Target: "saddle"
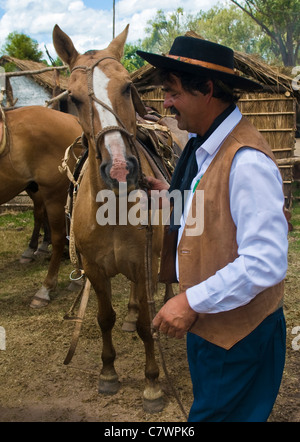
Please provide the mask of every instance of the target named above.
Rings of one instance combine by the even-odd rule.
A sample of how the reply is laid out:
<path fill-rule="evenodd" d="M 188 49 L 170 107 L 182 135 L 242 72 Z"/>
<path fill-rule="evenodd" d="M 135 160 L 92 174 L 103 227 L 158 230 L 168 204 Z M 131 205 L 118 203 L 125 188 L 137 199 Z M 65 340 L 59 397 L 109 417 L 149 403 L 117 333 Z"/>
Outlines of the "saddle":
<path fill-rule="evenodd" d="M 154 111 L 149 110 L 147 114 L 142 117 L 137 113 L 137 139 L 146 152 L 147 156 L 154 162 L 165 178 L 169 183 L 177 162 L 181 154 L 181 149 L 174 139 L 169 128 L 165 123 L 160 115 Z"/>
<path fill-rule="evenodd" d="M 6 121 L 5 113 L 1 105 L 0 108 L 0 155 L 4 152 L 6 145 L 7 138 L 6 133 L 7 132 Z"/>

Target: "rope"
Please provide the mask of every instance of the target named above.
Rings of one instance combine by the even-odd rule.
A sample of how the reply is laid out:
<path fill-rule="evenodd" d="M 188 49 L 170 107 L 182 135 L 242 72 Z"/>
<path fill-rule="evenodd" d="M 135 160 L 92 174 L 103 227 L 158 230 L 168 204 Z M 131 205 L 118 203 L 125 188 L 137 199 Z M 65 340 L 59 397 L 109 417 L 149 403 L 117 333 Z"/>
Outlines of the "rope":
<path fill-rule="evenodd" d="M 66 217 L 70 223 L 69 236 L 68 234 L 69 244 L 69 253 L 71 262 L 74 266 L 76 270 L 80 275 L 80 278 L 69 278 L 73 280 L 78 280 L 84 275 L 84 271 L 80 267 L 78 256 L 76 249 L 74 234 L 73 229 L 73 218 L 72 214 L 73 208 L 75 204 L 77 193 L 79 187 L 83 176 L 88 164 L 88 160 L 86 159 L 81 170 L 77 180 L 75 180 L 74 175 L 71 171 L 68 162 L 70 158 L 71 154 L 73 154 L 77 161 L 77 165 L 81 158 L 76 158 L 73 150 L 75 146 L 80 144 L 82 144 L 78 142 L 83 138 L 80 136 L 75 139 L 75 141 L 66 149 L 64 157 L 62 161 L 62 166 L 58 166 L 60 173 L 66 173 L 69 179 L 73 185 L 73 189 L 72 196 L 68 195 L 67 202 L 65 208 Z M 68 232 L 68 225 L 67 230 Z"/>
<path fill-rule="evenodd" d="M 156 343 L 158 347 L 159 352 L 162 365 L 167 381 L 182 413 L 186 420 L 188 420 L 188 417 L 182 403 L 170 377 L 165 360 L 164 353 L 161 343 L 159 333 L 153 327 L 153 320 L 156 314 L 155 303 L 153 296 L 152 277 L 152 243 L 153 229 L 150 221 L 146 228 L 146 236 L 145 259 L 146 288 L 146 289 L 149 312 L 151 327 L 151 331 L 153 339 Z"/>

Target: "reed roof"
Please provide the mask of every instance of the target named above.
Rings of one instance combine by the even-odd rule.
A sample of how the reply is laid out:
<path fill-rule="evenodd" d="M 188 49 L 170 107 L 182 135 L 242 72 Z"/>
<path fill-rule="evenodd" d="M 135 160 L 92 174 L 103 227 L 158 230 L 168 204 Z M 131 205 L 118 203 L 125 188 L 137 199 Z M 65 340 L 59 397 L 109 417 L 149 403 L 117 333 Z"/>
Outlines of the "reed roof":
<path fill-rule="evenodd" d="M 37 62 L 29 60 L 23 60 L 6 55 L 5 55 L 0 58 L 0 65 L 4 66 L 3 65 L 7 63 L 13 63 L 21 71 L 37 71 L 46 67 L 48 67 L 43 63 Z M 29 75 L 34 81 L 52 92 L 53 88 L 56 86 L 55 79 L 54 71 L 50 71 L 42 73 Z M 60 89 L 63 91 L 67 89 L 68 85 L 68 78 L 63 75 L 60 75 Z"/>

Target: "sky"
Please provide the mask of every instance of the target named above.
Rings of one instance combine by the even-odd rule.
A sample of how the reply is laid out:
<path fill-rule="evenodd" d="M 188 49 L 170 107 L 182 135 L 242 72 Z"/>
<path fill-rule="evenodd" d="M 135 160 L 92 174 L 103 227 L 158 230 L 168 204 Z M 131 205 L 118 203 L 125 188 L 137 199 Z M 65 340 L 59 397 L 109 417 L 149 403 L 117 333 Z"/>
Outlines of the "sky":
<path fill-rule="evenodd" d="M 0 0 L 0 49 L 9 33 L 15 31 L 28 35 L 39 43 L 40 49 L 44 52 L 45 44 L 52 57 L 57 58 L 52 41 L 52 31 L 55 24 L 59 25 L 63 31 L 70 36 L 78 52 L 82 53 L 91 49 L 102 49 L 108 46 L 112 39 L 113 31 L 113 0 Z M 186 13 L 196 13 L 200 10 L 207 10 L 217 3 L 225 3 L 225 0 L 115 0 L 115 32 L 117 36 L 129 22 L 129 32 L 127 42 L 133 43 L 145 37 L 144 31 L 148 21 L 155 18 L 157 10 L 161 9 L 166 12 L 174 12 L 178 7 L 182 7 Z"/>

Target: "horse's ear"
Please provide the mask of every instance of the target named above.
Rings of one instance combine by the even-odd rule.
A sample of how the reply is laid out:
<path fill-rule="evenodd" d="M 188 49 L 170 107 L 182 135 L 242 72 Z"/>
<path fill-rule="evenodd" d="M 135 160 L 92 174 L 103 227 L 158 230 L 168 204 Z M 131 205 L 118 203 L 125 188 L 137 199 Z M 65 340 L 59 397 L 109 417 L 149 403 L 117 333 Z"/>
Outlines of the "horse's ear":
<path fill-rule="evenodd" d="M 129 24 L 128 24 L 121 34 L 119 34 L 109 45 L 107 49 L 109 49 L 113 54 L 118 61 L 120 61 L 123 55 L 124 51 L 124 47 L 127 37 L 129 28 Z"/>
<path fill-rule="evenodd" d="M 69 36 L 62 31 L 58 25 L 55 25 L 53 32 L 53 43 L 56 51 L 59 57 L 67 64 L 71 67 L 74 62 L 79 54 L 75 48 L 72 41 Z"/>

